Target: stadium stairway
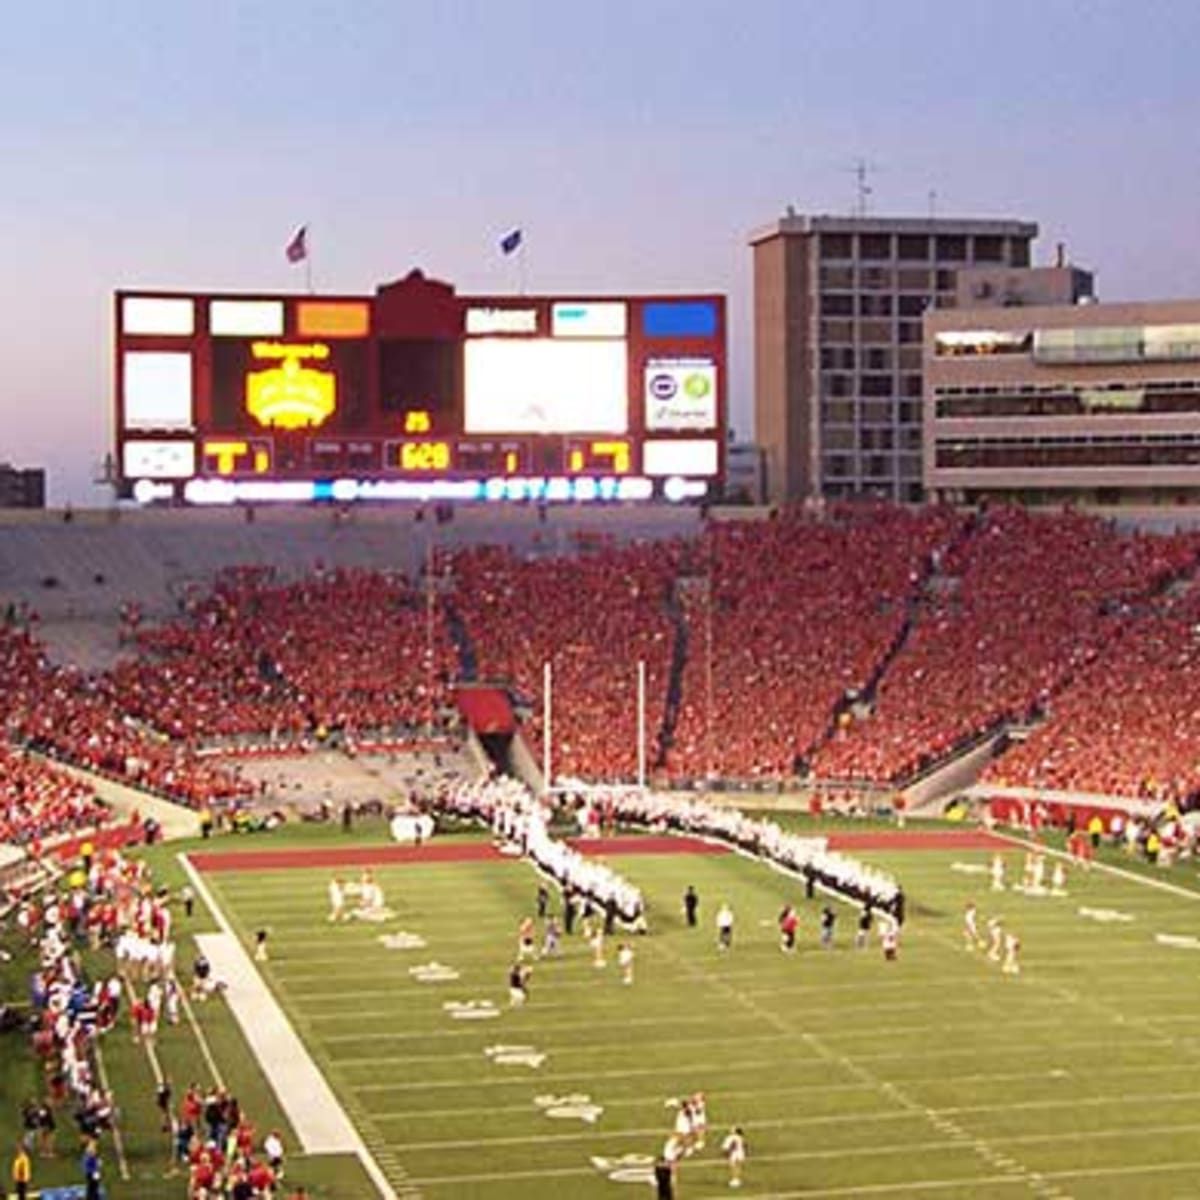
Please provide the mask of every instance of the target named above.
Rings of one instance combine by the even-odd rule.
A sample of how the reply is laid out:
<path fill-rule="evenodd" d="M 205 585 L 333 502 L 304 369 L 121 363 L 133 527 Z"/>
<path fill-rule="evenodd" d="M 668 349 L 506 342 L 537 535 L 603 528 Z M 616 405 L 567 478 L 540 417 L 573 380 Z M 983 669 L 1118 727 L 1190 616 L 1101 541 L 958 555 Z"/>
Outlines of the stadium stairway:
<path fill-rule="evenodd" d="M 442 600 L 447 629 L 456 651 L 460 680 L 472 683 L 478 679 L 478 660 L 473 641 L 465 622 L 451 596 L 444 596 Z"/>
<path fill-rule="evenodd" d="M 927 596 L 952 584 L 952 579 L 942 574 L 942 565 L 982 527 L 979 515 L 972 513 L 968 519 L 960 523 L 951 537 L 931 551 L 904 599 L 904 617 L 896 634 L 874 665 L 863 685 L 857 691 L 845 693 L 833 706 L 828 723 L 822 733 L 802 754 L 803 761 L 811 761 L 821 748 L 831 742 L 836 735 L 843 716 L 855 709 L 873 707 L 880 683 L 895 660 L 904 648 L 918 620 L 922 605 Z"/>
<path fill-rule="evenodd" d="M 679 583 L 677 579 L 667 590 L 664 602 L 666 612 L 672 628 L 673 636 L 665 702 L 662 721 L 657 737 L 652 769 L 659 770 L 665 766 L 668 754 L 674 743 L 675 731 L 682 701 L 684 673 L 688 659 L 689 638 L 687 624 L 678 590 Z"/>

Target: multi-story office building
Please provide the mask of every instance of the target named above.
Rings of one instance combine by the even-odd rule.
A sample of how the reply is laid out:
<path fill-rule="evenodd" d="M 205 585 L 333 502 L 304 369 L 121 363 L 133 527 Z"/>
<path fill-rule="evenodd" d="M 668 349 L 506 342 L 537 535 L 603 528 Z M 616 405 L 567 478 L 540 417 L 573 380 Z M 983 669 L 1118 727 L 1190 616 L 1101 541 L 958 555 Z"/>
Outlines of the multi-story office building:
<path fill-rule="evenodd" d="M 985 500 L 1015 500 L 1026 503 L 1171 504 L 1200 502 L 1200 300 L 1163 302 L 967 308 L 929 313 L 925 320 L 925 486 L 930 497 L 973 503 Z"/>
<path fill-rule="evenodd" d="M 755 439 L 765 450 L 768 496 L 773 502 L 869 495 L 905 502 L 922 499 L 922 317 L 929 308 L 956 304 L 958 271 L 967 267 L 1028 267 L 1037 225 L 1015 220 L 809 216 L 789 213 L 753 235 L 755 306 Z"/>
<path fill-rule="evenodd" d="M 45 508 L 45 470 L 40 468 L 18 469 L 7 463 L 0 463 L 0 508 Z"/>

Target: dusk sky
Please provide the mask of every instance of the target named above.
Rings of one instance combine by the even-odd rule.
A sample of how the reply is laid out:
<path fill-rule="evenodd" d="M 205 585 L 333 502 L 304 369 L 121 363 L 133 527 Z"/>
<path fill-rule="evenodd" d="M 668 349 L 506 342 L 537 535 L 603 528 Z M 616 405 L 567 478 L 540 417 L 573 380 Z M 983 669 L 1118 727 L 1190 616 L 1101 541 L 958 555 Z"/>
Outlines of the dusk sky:
<path fill-rule="evenodd" d="M 753 431 L 749 232 L 795 205 L 799 212 L 848 213 L 854 206 L 854 160 L 873 162 L 871 211 L 885 215 L 926 214 L 932 189 L 940 215 L 1020 217 L 1040 222 L 1039 262 L 1064 240 L 1074 261 L 1096 270 L 1102 299 L 1196 296 L 1200 219 L 1200 5 L 1194 0 L 908 0 L 740 0 L 596 0 L 558 5 L 544 0 L 361 0 L 234 3 L 229 0 L 47 0 L 6 6 L 0 42 L 0 241 L 7 280 L 0 303 L 7 378 L 0 460 L 48 467 L 52 503 L 99 501 L 90 477 L 111 445 L 111 294 L 117 287 L 300 290 L 304 270 L 285 263 L 284 246 L 299 224 L 308 223 L 316 289 L 364 293 L 417 265 L 467 292 L 516 290 L 516 268 L 498 253 L 497 238 L 516 225 L 525 230 L 530 291 L 718 290 L 730 295 L 733 424 L 743 438 Z"/>

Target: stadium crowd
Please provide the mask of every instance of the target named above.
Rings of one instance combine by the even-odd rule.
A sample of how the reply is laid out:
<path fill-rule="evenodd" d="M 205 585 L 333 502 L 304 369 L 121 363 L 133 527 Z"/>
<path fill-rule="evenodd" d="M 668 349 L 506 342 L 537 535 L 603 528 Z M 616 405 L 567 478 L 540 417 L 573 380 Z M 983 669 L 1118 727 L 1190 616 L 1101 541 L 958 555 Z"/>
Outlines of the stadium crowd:
<path fill-rule="evenodd" d="M 688 654 L 682 682 L 682 704 L 665 766 L 671 778 L 718 776 L 778 778 L 795 774 L 812 747 L 821 740 L 846 694 L 860 691 L 903 630 L 908 599 L 926 571 L 962 528 L 963 518 L 944 507 L 912 511 L 875 505 L 834 507 L 822 519 L 797 513 L 770 522 L 716 524 L 692 550 L 684 596 Z"/>
<path fill-rule="evenodd" d="M 226 768 L 204 761 L 185 743 L 173 742 L 144 722 L 131 718 L 113 698 L 104 695 L 96 680 L 75 669 L 52 665 L 28 630 L 0 626 L 0 716 L 9 740 L 194 806 L 202 806 L 217 799 L 249 795 L 254 786 Z"/>
<path fill-rule="evenodd" d="M 103 826 L 111 816 L 110 810 L 97 798 L 92 789 L 64 771 L 19 749 L 0 745 L 0 842 L 37 849 L 44 840 L 72 832 Z"/>
<path fill-rule="evenodd" d="M 460 551 L 452 561 L 456 602 L 474 644 L 481 679 L 510 679 L 517 694 L 528 699 L 534 712 L 526 730 L 535 753 L 539 755 L 545 722 L 541 705 L 544 663 L 553 665 L 552 736 L 555 772 L 592 778 L 634 778 L 637 770 L 637 662 L 646 663 L 647 723 L 652 740 L 664 721 L 674 635 L 668 607 L 680 547 L 678 543 L 620 545 L 597 541 L 578 557 L 523 559 L 509 549 L 482 547 Z"/>
<path fill-rule="evenodd" d="M 934 585 L 925 595 L 909 637 L 883 675 L 870 716 L 848 724 L 818 750 L 812 763 L 817 774 L 826 779 L 900 780 L 998 722 L 1027 720 L 1050 709 L 1053 696 L 1106 653 L 1124 613 L 1195 563 L 1199 544 L 1195 535 L 1156 536 L 1119 532 L 1097 519 L 1077 513 L 1032 514 L 1023 509 L 1003 508 L 983 514 L 978 529 L 950 552 Z M 1057 737 L 1055 721 L 1046 736 Z"/>
<path fill-rule="evenodd" d="M 1141 616 L 1113 618 L 1120 624 L 1104 655 L 1096 658 L 1053 700 L 1049 720 L 987 768 L 982 780 L 1000 785 L 1037 787 L 1183 803 L 1200 793 L 1200 592 L 1192 590 L 1180 596 L 1165 596 Z"/>
<path fill-rule="evenodd" d="M 370 570 L 335 570 L 292 582 L 277 582 L 269 571 L 243 569 L 222 573 L 209 595 L 190 603 L 187 617 L 163 626 L 138 628 L 137 639 L 143 654 L 120 663 L 104 679 L 104 691 L 131 714 L 176 739 L 197 741 L 242 735 L 264 735 L 282 744 L 321 729 L 347 733 L 429 724 L 446 701 L 453 654 L 442 607 L 400 576 Z"/>
<path fill-rule="evenodd" d="M 250 795 L 254 785 L 206 753 L 254 742 L 295 750 L 339 733 L 353 739 L 430 725 L 449 709 L 455 680 L 466 673 L 509 682 L 528 715 L 523 729 L 536 759 L 544 729 L 542 664 L 553 665 L 553 773 L 604 782 L 632 780 L 637 772 L 637 662 L 646 662 L 648 758 L 657 777 L 682 784 L 707 778 L 897 783 L 1002 722 L 1049 718 L 992 772 L 995 780 L 1185 798 L 1196 791 L 1196 768 L 1187 751 L 1192 696 L 1187 613 L 1158 594 L 1196 566 L 1200 537 L 1129 534 L 1088 515 L 995 508 L 970 517 L 944 508 L 907 510 L 872 504 L 744 522 L 714 522 L 697 538 L 626 544 L 594 537 L 573 556 L 523 556 L 513 549 L 478 545 L 445 554 L 432 590 L 383 571 L 338 569 L 287 582 L 254 567 L 224 572 L 210 589 L 181 592 L 182 616 L 164 625 L 126 622 L 137 654 L 93 675 L 49 663 L 26 620 L 0 626 L 0 714 L 9 738 L 199 807 Z"/>

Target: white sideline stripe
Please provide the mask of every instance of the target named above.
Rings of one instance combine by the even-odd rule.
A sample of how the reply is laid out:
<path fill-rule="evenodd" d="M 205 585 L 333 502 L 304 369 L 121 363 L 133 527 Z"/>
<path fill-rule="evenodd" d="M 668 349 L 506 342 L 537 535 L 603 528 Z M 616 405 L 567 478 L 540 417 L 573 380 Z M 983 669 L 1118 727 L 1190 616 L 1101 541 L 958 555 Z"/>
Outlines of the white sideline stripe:
<path fill-rule="evenodd" d="M 384 1200 L 399 1200 L 399 1196 L 349 1120 L 346 1113 L 258 971 L 201 877 L 184 853 L 177 856 L 197 894 L 203 899 L 222 933 L 196 935 L 196 940 L 212 964 L 214 976 L 227 982 L 226 999 L 279 1102 L 307 1154 L 354 1153 Z"/>
<path fill-rule="evenodd" d="M 212 963 L 214 977 L 227 983 L 224 999 L 240 1025 L 251 1050 L 266 1075 L 306 1154 L 354 1153 L 356 1148 L 351 1125 L 327 1084 L 234 933 L 202 933 L 195 936 L 201 950 Z"/>

